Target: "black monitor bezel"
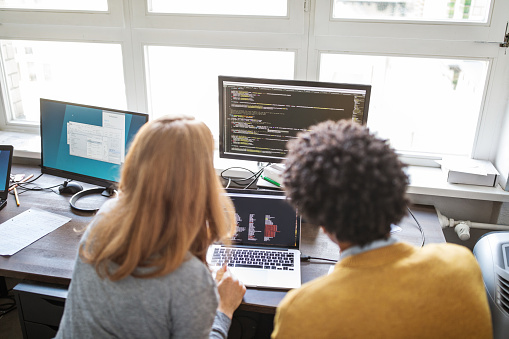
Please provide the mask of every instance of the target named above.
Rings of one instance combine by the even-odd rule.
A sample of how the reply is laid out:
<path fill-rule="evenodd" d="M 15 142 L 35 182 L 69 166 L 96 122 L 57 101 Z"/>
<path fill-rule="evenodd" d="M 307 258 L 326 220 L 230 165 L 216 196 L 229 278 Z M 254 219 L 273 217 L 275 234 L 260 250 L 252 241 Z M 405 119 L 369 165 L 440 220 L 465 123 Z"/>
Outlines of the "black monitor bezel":
<path fill-rule="evenodd" d="M 44 164 L 43 134 L 42 117 L 42 108 L 43 102 L 50 102 L 62 104 L 109 111 L 125 114 L 130 114 L 145 117 L 146 119 L 145 123 L 149 122 L 149 115 L 144 113 L 134 112 L 125 110 L 113 109 L 102 107 L 81 104 L 48 99 L 40 98 L 40 127 L 41 149 L 41 173 L 79 181 L 107 188 L 111 187 L 115 188 L 118 182 L 90 176 L 83 174 L 68 171 L 46 166 Z"/>
<path fill-rule="evenodd" d="M 362 125 L 366 125 L 368 116 L 369 105 L 371 89 L 372 85 L 324 82 L 301 80 L 275 79 L 256 78 L 246 77 L 224 76 L 220 75 L 218 78 L 219 114 L 219 154 L 220 158 L 243 160 L 274 163 L 281 162 L 285 159 L 284 158 L 259 156 L 250 156 L 239 154 L 231 154 L 225 153 L 225 142 L 224 144 L 225 130 L 224 126 L 225 122 L 224 107 L 225 102 L 224 97 L 224 82 L 242 82 L 275 85 L 304 86 L 302 87 L 332 88 L 366 90 L 366 92 Z"/>
<path fill-rule="evenodd" d="M 5 190 L 0 190 L 0 200 L 4 200 L 7 199 L 8 194 L 9 190 L 10 177 L 12 166 L 14 147 L 11 145 L 0 145 L 0 151 L 9 151 L 9 157 L 7 171 L 6 175 Z"/>

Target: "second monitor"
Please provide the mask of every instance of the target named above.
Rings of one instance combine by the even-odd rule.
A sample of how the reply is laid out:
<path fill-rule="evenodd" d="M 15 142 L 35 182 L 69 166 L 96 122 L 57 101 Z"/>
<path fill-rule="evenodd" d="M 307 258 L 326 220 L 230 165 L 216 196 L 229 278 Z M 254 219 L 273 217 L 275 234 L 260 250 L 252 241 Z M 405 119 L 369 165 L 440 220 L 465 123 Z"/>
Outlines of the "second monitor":
<path fill-rule="evenodd" d="M 120 170 L 131 142 L 137 132 L 148 120 L 148 115 L 139 113 L 117 110 L 45 99 L 41 99 L 41 153 L 42 163 L 41 172 L 101 186 L 106 188 L 116 184 L 120 176 Z"/>
<path fill-rule="evenodd" d="M 366 125 L 367 119 L 371 85 L 360 85 L 291 80 L 280 80 L 219 76 L 220 136 L 219 149 L 221 157 L 227 158 L 265 162 L 281 162 L 287 155 L 286 143 L 300 132 L 308 130 L 310 126 L 327 120 L 349 119 Z"/>

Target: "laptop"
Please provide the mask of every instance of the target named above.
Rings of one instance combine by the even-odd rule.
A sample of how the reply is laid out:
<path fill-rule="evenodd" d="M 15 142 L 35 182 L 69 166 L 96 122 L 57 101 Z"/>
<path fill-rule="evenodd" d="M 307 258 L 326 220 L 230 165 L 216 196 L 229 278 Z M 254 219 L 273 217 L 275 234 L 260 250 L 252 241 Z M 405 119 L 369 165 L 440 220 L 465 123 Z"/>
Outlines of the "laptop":
<path fill-rule="evenodd" d="M 228 190 L 227 194 L 232 200 L 236 210 L 236 232 L 233 237 L 230 245 L 215 244 L 210 246 L 207 253 L 207 262 L 214 273 L 225 263 L 233 274 L 248 287 L 279 289 L 287 290 L 301 286 L 300 249 L 301 218 L 292 206 L 288 202 L 283 192 L 247 190 Z"/>
<path fill-rule="evenodd" d="M 7 199 L 9 191 L 8 190 L 9 186 L 13 152 L 13 146 L 9 145 L 0 145 L 0 210 L 7 204 Z"/>

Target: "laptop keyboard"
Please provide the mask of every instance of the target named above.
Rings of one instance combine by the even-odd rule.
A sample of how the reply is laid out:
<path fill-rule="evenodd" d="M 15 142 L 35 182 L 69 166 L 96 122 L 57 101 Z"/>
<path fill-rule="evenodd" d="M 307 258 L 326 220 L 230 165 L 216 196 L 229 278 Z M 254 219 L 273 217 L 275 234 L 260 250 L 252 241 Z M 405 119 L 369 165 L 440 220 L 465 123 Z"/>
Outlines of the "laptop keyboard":
<path fill-rule="evenodd" d="M 257 268 L 261 269 L 284 270 L 294 271 L 294 254 L 287 251 L 267 250 L 250 249 L 230 248 L 215 248 L 211 260 L 211 266 L 222 266 L 226 264 L 230 267 Z"/>

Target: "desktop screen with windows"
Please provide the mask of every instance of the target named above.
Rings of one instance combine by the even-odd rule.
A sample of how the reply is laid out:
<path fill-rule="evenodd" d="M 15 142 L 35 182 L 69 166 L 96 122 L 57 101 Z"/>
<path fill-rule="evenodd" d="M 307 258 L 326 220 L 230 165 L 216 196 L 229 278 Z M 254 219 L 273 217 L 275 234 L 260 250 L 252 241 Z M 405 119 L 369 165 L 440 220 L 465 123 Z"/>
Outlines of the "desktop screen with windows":
<path fill-rule="evenodd" d="M 307 81 L 262 79 L 219 76 L 220 135 L 219 148 L 221 157 L 246 160 L 273 162 L 281 162 L 287 154 L 286 143 L 296 137 L 299 132 L 308 130 L 310 126 L 327 120 L 349 119 L 366 125 L 371 86 L 363 85 L 317 82 Z"/>
<path fill-rule="evenodd" d="M 0 197 L 6 192 L 8 188 L 9 180 L 10 169 L 12 157 L 12 146 L 0 146 Z"/>
<path fill-rule="evenodd" d="M 130 143 L 141 126 L 148 121 L 148 115 L 144 114 L 43 99 L 41 99 L 41 142 L 42 172 L 99 185 L 108 186 L 113 183 L 118 182 L 120 174 L 120 168 L 124 161 Z"/>

